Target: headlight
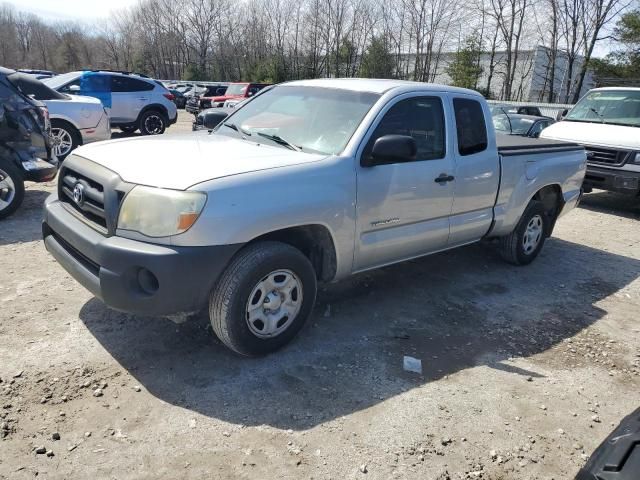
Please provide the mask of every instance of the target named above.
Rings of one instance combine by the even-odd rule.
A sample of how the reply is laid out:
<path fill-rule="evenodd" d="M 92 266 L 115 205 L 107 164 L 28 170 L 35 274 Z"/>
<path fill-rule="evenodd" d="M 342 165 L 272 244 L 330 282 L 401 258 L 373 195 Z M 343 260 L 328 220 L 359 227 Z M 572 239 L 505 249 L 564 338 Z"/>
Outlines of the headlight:
<path fill-rule="evenodd" d="M 207 198 L 206 194 L 201 192 L 179 191 L 141 186 L 136 186 L 126 196 L 121 207 L 117 225 L 119 229 L 135 231 L 150 237 L 163 237 L 175 235 L 185 232 L 195 223 L 205 204 Z"/>

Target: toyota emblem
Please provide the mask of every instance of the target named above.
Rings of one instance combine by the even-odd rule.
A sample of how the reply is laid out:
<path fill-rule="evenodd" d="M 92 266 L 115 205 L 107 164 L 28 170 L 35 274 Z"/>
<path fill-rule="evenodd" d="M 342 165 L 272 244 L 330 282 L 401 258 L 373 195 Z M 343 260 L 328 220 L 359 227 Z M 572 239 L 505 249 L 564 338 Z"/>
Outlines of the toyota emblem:
<path fill-rule="evenodd" d="M 84 187 L 82 184 L 78 183 L 74 186 L 73 193 L 73 198 L 76 204 L 80 206 L 83 204 L 84 200 Z"/>

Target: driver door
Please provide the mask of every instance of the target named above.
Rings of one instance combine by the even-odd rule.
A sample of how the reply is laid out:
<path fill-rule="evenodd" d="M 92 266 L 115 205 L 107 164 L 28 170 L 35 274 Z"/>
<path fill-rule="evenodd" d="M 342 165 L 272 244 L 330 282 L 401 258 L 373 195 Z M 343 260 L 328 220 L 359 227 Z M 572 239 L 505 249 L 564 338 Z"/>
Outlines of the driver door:
<path fill-rule="evenodd" d="M 454 160 L 447 147 L 448 137 L 444 112 L 445 96 L 436 94 L 423 95 L 407 94 L 399 97 L 379 115 L 374 129 L 358 159 L 369 156 L 376 140 L 386 134 L 408 135 L 414 138 L 417 144 L 417 156 L 415 160 L 396 163 L 381 164 L 370 167 L 357 166 L 356 247 L 353 270 L 361 271 L 440 250 L 446 247 L 449 235 L 449 221 L 453 200 L 452 175 L 454 171 Z"/>

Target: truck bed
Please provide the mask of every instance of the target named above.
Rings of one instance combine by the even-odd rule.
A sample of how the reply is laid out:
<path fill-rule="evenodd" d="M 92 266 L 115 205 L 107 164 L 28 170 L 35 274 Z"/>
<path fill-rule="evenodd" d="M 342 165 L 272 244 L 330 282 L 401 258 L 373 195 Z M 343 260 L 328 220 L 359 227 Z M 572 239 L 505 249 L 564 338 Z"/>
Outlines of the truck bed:
<path fill-rule="evenodd" d="M 549 139 L 532 138 L 513 135 L 509 135 L 496 133 L 496 141 L 499 153 L 503 156 L 554 152 L 580 150 L 584 148 L 576 143 L 572 143 Z"/>

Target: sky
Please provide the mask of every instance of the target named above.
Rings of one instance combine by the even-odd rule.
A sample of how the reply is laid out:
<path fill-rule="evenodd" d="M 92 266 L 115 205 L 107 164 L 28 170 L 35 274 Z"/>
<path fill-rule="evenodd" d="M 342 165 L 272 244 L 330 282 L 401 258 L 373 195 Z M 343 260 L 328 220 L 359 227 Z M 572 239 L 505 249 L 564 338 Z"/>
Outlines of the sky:
<path fill-rule="evenodd" d="M 34 13 L 46 20 L 93 20 L 108 17 L 111 11 L 118 10 L 128 6 L 132 6 L 136 4 L 136 0 L 33 0 L 8 0 L 8 3 L 13 4 L 17 9 Z"/>

